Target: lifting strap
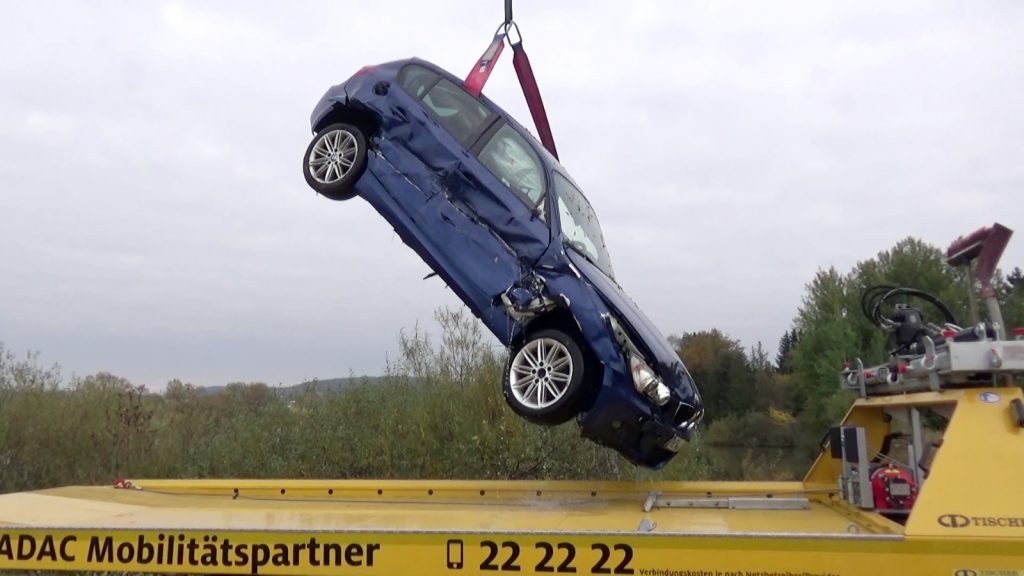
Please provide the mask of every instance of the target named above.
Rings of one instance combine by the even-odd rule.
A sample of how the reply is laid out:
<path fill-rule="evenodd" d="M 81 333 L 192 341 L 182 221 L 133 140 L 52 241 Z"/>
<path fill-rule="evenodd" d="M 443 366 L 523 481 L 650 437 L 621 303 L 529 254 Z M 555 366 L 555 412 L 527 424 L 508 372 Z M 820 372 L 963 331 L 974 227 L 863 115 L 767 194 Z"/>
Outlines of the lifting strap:
<path fill-rule="evenodd" d="M 558 156 L 543 102 L 529 59 L 522 45 L 522 39 L 517 26 L 511 19 L 511 0 L 506 0 L 505 11 L 506 21 L 500 26 L 493 39 L 464 81 L 464 88 L 475 97 L 479 97 L 503 49 L 509 31 L 514 28 L 517 40 L 509 39 L 513 52 L 513 64 L 542 144 L 557 160 Z"/>
<path fill-rule="evenodd" d="M 488 78 L 504 47 L 505 32 L 501 30 L 495 34 L 494 38 L 467 77 L 464 82 L 464 88 L 475 97 L 479 97 Z"/>
<path fill-rule="evenodd" d="M 541 141 L 545 148 L 558 160 L 558 156 L 550 126 L 541 96 L 528 56 L 522 46 L 521 37 L 519 42 L 512 44 L 513 52 L 513 63 Z"/>

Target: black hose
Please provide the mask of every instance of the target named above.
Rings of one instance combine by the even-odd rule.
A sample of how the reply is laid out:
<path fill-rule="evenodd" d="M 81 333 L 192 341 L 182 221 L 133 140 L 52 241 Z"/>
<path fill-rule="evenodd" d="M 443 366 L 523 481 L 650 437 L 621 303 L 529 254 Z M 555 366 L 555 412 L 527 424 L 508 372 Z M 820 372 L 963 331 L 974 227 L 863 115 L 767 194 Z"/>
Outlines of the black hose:
<path fill-rule="evenodd" d="M 871 464 L 879 463 L 888 458 L 891 448 L 892 440 L 906 436 L 906 433 L 897 432 L 887 434 L 884 436 L 882 445 L 877 455 L 872 459 Z"/>
<path fill-rule="evenodd" d="M 916 288 L 898 287 L 887 285 L 878 285 L 867 288 L 863 293 L 861 299 L 861 308 L 867 319 L 875 325 L 884 328 L 883 323 L 882 307 L 892 298 L 898 296 L 906 296 L 915 297 L 930 303 L 936 307 L 943 315 L 946 323 L 957 324 L 956 320 L 948 306 L 931 293 Z"/>
<path fill-rule="evenodd" d="M 867 319 L 877 326 L 881 327 L 880 318 L 878 314 L 882 296 L 892 290 L 897 289 L 897 286 L 885 285 L 877 285 L 869 287 L 862 292 L 861 303 L 861 308 L 862 312 Z"/>

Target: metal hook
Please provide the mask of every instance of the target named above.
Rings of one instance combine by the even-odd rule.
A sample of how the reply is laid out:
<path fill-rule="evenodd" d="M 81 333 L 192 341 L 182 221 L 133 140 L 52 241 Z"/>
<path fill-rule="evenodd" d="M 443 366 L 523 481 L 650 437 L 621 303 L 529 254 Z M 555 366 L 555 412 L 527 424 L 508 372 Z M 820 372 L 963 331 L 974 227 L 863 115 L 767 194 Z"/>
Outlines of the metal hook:
<path fill-rule="evenodd" d="M 509 21 L 503 24 L 506 37 L 509 39 L 509 43 L 513 46 L 517 45 L 522 43 L 522 37 L 519 29 L 517 24 L 513 21 Z M 515 31 L 515 40 L 513 40 L 509 33 L 513 28 Z"/>
<path fill-rule="evenodd" d="M 522 37 L 517 24 L 513 21 L 500 23 L 495 32 L 495 36 L 501 34 L 508 38 L 510 45 L 514 46 L 522 42 Z M 515 40 L 513 40 L 509 33 L 513 28 L 515 32 Z"/>

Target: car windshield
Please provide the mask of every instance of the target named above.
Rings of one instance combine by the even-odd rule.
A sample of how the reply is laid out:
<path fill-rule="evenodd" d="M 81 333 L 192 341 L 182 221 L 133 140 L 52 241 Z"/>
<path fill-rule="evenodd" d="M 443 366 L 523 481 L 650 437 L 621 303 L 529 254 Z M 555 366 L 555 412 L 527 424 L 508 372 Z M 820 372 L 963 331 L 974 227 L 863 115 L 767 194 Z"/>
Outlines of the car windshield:
<path fill-rule="evenodd" d="M 565 242 L 572 248 L 584 255 L 604 273 L 614 280 L 614 275 L 600 225 L 595 213 L 589 202 L 574 184 L 556 171 L 553 179 L 558 202 L 559 220 Z"/>

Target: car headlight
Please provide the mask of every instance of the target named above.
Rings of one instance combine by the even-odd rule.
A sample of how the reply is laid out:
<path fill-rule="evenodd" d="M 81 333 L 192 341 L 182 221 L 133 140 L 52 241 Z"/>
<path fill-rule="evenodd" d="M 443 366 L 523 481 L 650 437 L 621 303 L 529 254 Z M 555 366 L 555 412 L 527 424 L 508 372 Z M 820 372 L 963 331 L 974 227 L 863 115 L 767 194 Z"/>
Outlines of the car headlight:
<path fill-rule="evenodd" d="M 630 353 L 630 367 L 635 388 L 654 402 L 660 406 L 666 404 L 670 398 L 670 389 L 663 383 L 661 379 L 647 363 L 635 353 Z"/>

